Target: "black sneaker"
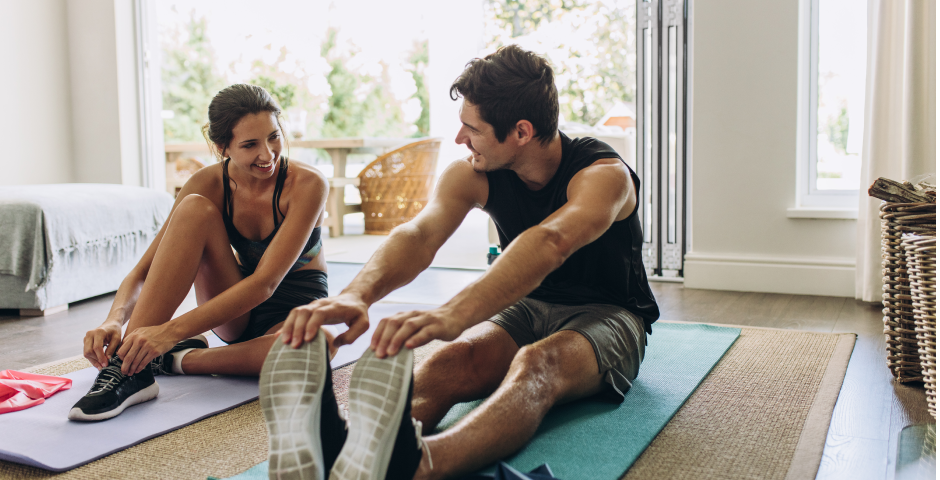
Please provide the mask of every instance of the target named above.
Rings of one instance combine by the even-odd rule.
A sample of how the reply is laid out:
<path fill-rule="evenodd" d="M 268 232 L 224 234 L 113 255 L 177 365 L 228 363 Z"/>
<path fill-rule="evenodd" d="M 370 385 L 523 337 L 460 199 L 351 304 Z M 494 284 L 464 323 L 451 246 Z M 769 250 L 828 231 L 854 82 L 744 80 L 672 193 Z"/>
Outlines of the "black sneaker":
<path fill-rule="evenodd" d="M 268 431 L 269 445 L 269 479 L 284 478 L 322 480 L 332 467 L 347 436 L 346 421 L 340 416 L 339 408 L 334 395 L 329 354 L 324 335 L 318 334 L 314 340 L 296 349 L 276 339 L 264 362 L 259 380 L 260 400 Z"/>
<path fill-rule="evenodd" d="M 68 415 L 69 420 L 90 421 L 96 421 L 108 419 L 117 416 L 128 407 L 154 399 L 159 394 L 159 386 L 155 381 L 151 370 L 146 368 L 134 375 L 124 375 L 121 371 L 122 361 L 117 355 L 113 355 L 109 361 L 109 365 L 100 371 L 88 393 L 73 406 Z"/>
<path fill-rule="evenodd" d="M 403 349 L 393 357 L 378 359 L 370 348 L 357 363 L 351 376 L 349 390 L 349 436 L 330 474 L 330 480 L 354 480 L 412 479 L 420 463 L 425 446 L 421 436 L 421 424 L 411 417 L 411 404 L 413 392 L 413 350 Z"/>
<path fill-rule="evenodd" d="M 205 336 L 200 334 L 182 341 L 178 343 L 165 354 L 155 357 L 150 364 L 153 375 L 177 375 L 173 370 L 174 359 L 172 354 L 183 350 L 197 348 L 208 348 L 208 342 Z"/>

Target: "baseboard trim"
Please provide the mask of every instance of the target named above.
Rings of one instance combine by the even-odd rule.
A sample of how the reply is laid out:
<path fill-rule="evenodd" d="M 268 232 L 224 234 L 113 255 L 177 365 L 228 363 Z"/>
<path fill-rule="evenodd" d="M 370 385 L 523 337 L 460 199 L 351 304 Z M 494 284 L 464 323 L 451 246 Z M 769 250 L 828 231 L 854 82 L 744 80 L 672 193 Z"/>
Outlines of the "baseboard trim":
<path fill-rule="evenodd" d="M 846 257 L 789 257 L 688 253 L 685 258 L 684 267 L 685 287 L 690 288 L 826 296 L 855 297 L 855 259 Z"/>
<path fill-rule="evenodd" d="M 67 303 L 62 305 L 55 306 L 53 307 L 49 307 L 45 309 L 19 309 L 19 316 L 47 316 L 62 312 L 67 311 L 69 306 Z"/>

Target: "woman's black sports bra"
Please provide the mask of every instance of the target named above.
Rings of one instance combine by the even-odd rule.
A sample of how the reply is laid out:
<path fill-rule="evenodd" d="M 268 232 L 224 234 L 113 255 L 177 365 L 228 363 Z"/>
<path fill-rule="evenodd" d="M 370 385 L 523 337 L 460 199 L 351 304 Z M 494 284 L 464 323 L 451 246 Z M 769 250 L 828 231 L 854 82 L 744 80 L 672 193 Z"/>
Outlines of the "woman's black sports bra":
<path fill-rule="evenodd" d="M 223 176 L 223 219 L 230 242 L 232 246 L 238 254 L 239 260 L 244 268 L 253 273 L 274 236 L 278 231 L 281 224 L 279 218 L 284 216 L 279 207 L 279 201 L 287 173 L 288 159 L 281 156 L 279 170 L 272 199 L 272 206 L 275 228 L 268 237 L 260 241 L 252 241 L 243 236 L 235 227 L 232 220 L 233 216 L 233 208 L 232 193 L 229 182 L 228 167 L 229 159 L 224 160 L 222 168 Z M 304 252 L 291 267 L 289 271 L 294 271 L 306 265 L 319 254 L 322 247 L 321 227 L 315 227 L 312 232 L 303 250 Z"/>

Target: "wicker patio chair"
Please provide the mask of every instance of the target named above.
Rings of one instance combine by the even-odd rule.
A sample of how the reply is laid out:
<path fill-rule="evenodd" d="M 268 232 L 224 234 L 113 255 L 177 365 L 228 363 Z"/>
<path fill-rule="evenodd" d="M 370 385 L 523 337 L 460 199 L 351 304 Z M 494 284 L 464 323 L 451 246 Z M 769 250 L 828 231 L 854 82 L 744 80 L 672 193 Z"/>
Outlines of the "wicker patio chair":
<path fill-rule="evenodd" d="M 365 167 L 358 177 L 361 200 L 361 210 L 365 215 L 365 234 L 388 234 L 393 228 L 414 218 L 428 202 L 434 179 L 441 139 L 433 138 L 412 143 L 381 156 Z"/>

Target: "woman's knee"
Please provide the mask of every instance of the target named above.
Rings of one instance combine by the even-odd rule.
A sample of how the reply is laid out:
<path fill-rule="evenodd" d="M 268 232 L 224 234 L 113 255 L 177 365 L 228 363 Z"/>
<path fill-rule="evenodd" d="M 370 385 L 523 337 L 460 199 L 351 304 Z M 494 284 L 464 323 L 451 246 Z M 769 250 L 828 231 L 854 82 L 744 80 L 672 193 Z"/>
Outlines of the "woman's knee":
<path fill-rule="evenodd" d="M 216 205 L 211 200 L 204 196 L 197 194 L 189 194 L 181 200 L 174 213 L 174 219 L 191 221 L 200 223 L 217 219 L 221 219 L 221 213 Z"/>

